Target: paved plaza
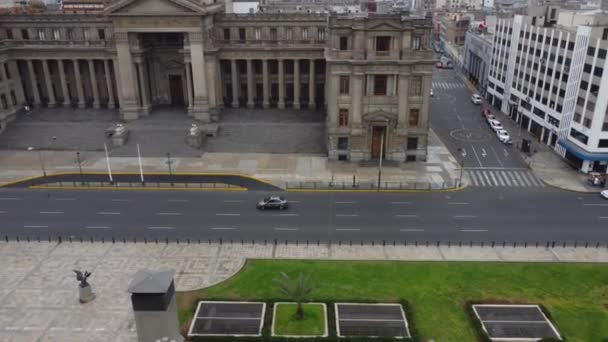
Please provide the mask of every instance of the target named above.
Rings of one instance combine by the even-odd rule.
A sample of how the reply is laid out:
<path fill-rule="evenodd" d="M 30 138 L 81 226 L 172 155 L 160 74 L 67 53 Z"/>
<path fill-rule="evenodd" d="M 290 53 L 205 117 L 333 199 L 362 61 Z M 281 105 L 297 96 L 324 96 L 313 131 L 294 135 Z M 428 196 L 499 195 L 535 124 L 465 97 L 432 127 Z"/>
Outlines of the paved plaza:
<path fill-rule="evenodd" d="M 0 242 L 0 285 L 0 341 L 26 342 L 31 341 L 60 341 L 65 342 L 100 341 L 136 341 L 135 325 L 129 295 L 126 291 L 134 273 L 143 268 L 158 269 L 169 268 L 176 270 L 175 279 L 178 291 L 194 290 L 221 282 L 240 270 L 247 258 L 286 259 L 376 260 L 487 261 L 598 262 L 608 262 L 608 250 L 604 248 L 562 248 L 464 247 L 365 246 L 285 245 L 197 244 L 173 243 L 163 244 L 66 242 L 62 243 L 34 242 Z M 89 280 L 97 298 L 88 304 L 79 304 L 77 285 L 73 269 L 84 269 L 94 272 Z"/>

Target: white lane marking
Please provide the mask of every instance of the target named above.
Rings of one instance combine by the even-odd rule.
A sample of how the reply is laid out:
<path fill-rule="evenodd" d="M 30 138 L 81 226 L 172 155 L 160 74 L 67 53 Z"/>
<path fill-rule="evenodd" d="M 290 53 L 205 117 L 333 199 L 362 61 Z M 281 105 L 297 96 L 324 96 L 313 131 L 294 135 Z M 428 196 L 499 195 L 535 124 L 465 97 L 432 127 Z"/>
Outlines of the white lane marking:
<path fill-rule="evenodd" d="M 182 213 L 172 212 L 159 212 L 161 213 L 156 213 L 156 215 L 167 216 L 175 216 L 182 215 Z"/>
<path fill-rule="evenodd" d="M 587 204 L 583 204 L 583 206 L 608 206 L 608 204 L 600 203 L 585 203 Z"/>
<path fill-rule="evenodd" d="M 299 216 L 299 214 L 274 214 L 271 216 L 280 217 L 290 217 Z"/>
<path fill-rule="evenodd" d="M 147 227 L 147 229 L 152 230 L 171 230 L 175 229 L 174 227 L 160 226 L 154 226 L 150 227 Z"/>
<path fill-rule="evenodd" d="M 448 202 L 448 205 L 467 205 L 470 203 L 466 202 Z"/>
<path fill-rule="evenodd" d="M 168 199 L 168 202 L 189 202 L 189 200 L 185 199 Z"/>
<path fill-rule="evenodd" d="M 240 216 L 240 214 L 238 213 L 216 213 L 216 216 Z"/>
<path fill-rule="evenodd" d="M 503 167 L 503 163 L 502 163 L 498 154 L 495 149 L 491 146 L 490 147 L 490 148 L 493 152 L 494 153 L 501 168 Z"/>
<path fill-rule="evenodd" d="M 408 204 L 408 205 L 412 203 L 410 202 L 399 201 L 395 202 L 390 202 L 390 204 L 396 204 L 394 205 L 399 204 Z"/>
<path fill-rule="evenodd" d="M 358 202 L 355 201 L 336 201 L 335 204 L 354 204 Z"/>
<path fill-rule="evenodd" d="M 48 226 L 44 225 L 25 225 L 22 227 L 27 228 L 48 228 Z"/>
<path fill-rule="evenodd" d="M 243 200 L 223 200 L 224 203 L 238 203 L 243 202 Z"/>
<path fill-rule="evenodd" d="M 0 214 L 2 214 L 6 213 L 6 211 L 0 211 Z"/>
<path fill-rule="evenodd" d="M 55 198 L 56 201 L 71 201 L 76 200 L 76 198 Z"/>
<path fill-rule="evenodd" d="M 339 217 L 357 217 L 360 215 L 356 214 L 337 214 L 334 216 Z"/>
<path fill-rule="evenodd" d="M 489 230 L 483 229 L 464 229 L 460 230 L 460 232 L 486 232 Z"/>
<path fill-rule="evenodd" d="M 476 152 L 475 148 L 472 145 L 471 147 L 478 162 L 481 168 L 482 166 L 483 168 L 483 165 L 479 157 Z"/>
<path fill-rule="evenodd" d="M 486 171 L 481 171 L 481 170 L 479 171 L 473 171 L 479 179 L 482 186 L 486 186 L 486 184 L 483 176 L 483 172 L 485 172 Z"/>
<path fill-rule="evenodd" d="M 334 230 L 339 231 L 360 231 L 360 229 L 356 228 L 337 228 Z"/>
<path fill-rule="evenodd" d="M 59 211 L 42 211 L 38 213 L 42 214 L 62 214 L 65 212 Z"/>
<path fill-rule="evenodd" d="M 425 230 L 423 229 L 400 229 L 400 231 L 405 232 L 420 232 Z"/>
<path fill-rule="evenodd" d="M 233 230 L 236 228 L 230 227 L 213 227 L 210 229 L 215 230 Z"/>
<path fill-rule="evenodd" d="M 21 198 L 17 198 L 11 197 L 12 198 L 6 197 L 2 198 L 0 198 L 0 200 L 22 200 Z"/>
<path fill-rule="evenodd" d="M 130 199 L 111 199 L 111 201 L 116 202 L 129 202 L 132 200 Z"/>
<path fill-rule="evenodd" d="M 485 158 L 487 157 L 487 153 L 485 149 L 485 148 L 480 149 L 482 150 L 482 157 Z"/>
<path fill-rule="evenodd" d="M 608 219 L 608 216 L 599 216 L 601 217 L 597 217 L 600 219 Z"/>
<path fill-rule="evenodd" d="M 106 226 L 87 226 L 84 228 L 89 229 L 110 229 L 110 227 Z"/>
<path fill-rule="evenodd" d="M 414 214 L 396 214 L 395 217 L 412 218 L 418 217 L 418 215 Z"/>
<path fill-rule="evenodd" d="M 282 231 L 296 231 L 300 229 L 298 228 L 287 228 L 277 227 L 272 229 L 275 229 L 273 230 Z"/>
<path fill-rule="evenodd" d="M 473 184 L 473 186 L 479 186 L 479 183 L 476 177 L 476 176 L 473 171 L 467 171 L 467 173 Z"/>
<path fill-rule="evenodd" d="M 98 212 L 95 214 L 104 215 L 120 215 L 120 212 Z"/>
<path fill-rule="evenodd" d="M 471 215 L 458 215 L 454 216 L 454 218 L 476 218 L 479 216 Z"/>

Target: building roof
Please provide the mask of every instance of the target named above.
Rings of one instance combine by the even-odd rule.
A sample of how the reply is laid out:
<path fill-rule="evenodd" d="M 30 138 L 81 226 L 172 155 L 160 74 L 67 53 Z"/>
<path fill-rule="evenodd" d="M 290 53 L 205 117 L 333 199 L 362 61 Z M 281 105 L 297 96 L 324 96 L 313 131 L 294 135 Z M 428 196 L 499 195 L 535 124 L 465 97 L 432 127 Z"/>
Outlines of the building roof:
<path fill-rule="evenodd" d="M 142 269 L 136 273 L 128 288 L 128 292 L 133 293 L 139 293 L 156 294 L 165 293 L 173 281 L 173 276 L 175 272 L 171 270 L 153 271 L 155 270 Z"/>

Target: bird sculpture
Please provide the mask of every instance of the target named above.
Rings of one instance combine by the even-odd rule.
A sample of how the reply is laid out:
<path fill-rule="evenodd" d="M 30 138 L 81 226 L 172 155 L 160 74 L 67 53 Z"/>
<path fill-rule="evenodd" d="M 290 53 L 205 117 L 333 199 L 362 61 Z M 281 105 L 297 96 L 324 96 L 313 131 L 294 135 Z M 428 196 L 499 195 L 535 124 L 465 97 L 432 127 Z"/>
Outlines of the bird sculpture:
<path fill-rule="evenodd" d="M 87 278 L 91 276 L 92 272 L 89 272 L 85 270 L 84 272 L 77 270 L 73 270 L 76 274 L 77 280 L 81 282 L 80 283 L 79 286 L 83 288 L 89 286 L 89 285 L 87 282 Z"/>

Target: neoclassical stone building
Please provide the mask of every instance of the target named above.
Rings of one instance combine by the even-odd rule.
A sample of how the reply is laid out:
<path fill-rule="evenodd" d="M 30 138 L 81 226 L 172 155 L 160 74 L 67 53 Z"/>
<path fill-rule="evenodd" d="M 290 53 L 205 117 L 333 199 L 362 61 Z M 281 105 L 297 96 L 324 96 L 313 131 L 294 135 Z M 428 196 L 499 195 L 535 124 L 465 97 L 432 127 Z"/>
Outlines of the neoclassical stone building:
<path fill-rule="evenodd" d="M 134 120 L 150 114 L 154 107 L 164 105 L 183 107 L 183 113 L 203 122 L 221 121 L 221 110 L 226 107 L 263 108 L 324 109 L 327 114 L 327 150 L 330 159 L 365 160 L 379 157 L 381 149 L 386 159 L 400 161 L 426 159 L 429 97 L 434 60 L 429 44 L 431 18 L 418 18 L 397 14 L 373 14 L 353 16 L 292 13 L 225 14 L 223 3 L 212 0 L 119 0 L 111 2 L 102 15 L 39 15 L 26 17 L 10 16 L 0 17 L 0 130 L 4 129 L 25 104 L 49 107 L 64 106 L 118 109 L 125 120 Z"/>

